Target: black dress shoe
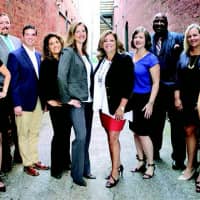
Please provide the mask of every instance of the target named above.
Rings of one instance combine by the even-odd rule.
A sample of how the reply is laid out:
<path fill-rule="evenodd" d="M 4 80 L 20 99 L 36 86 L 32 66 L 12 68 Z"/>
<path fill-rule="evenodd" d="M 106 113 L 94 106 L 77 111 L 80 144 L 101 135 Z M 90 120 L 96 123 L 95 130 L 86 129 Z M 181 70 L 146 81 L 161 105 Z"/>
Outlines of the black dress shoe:
<path fill-rule="evenodd" d="M 185 163 L 174 161 L 172 163 L 172 169 L 175 170 L 183 170 L 187 167 L 183 164 Z"/>
<path fill-rule="evenodd" d="M 85 178 L 90 179 L 96 179 L 96 176 L 95 176 L 91 174 L 87 174 L 89 175 L 84 175 Z"/>
<path fill-rule="evenodd" d="M 154 152 L 153 159 L 156 161 L 161 161 L 162 160 L 160 156 L 160 153 L 158 152 Z"/>
<path fill-rule="evenodd" d="M 87 185 L 86 181 L 82 180 L 76 180 L 78 181 L 74 180 L 73 181 L 74 183 L 80 186 L 82 186 L 86 187 Z"/>
<path fill-rule="evenodd" d="M 61 179 L 62 177 L 62 173 L 58 173 L 54 174 L 55 173 L 52 174 L 51 172 L 51 176 L 57 179 Z"/>

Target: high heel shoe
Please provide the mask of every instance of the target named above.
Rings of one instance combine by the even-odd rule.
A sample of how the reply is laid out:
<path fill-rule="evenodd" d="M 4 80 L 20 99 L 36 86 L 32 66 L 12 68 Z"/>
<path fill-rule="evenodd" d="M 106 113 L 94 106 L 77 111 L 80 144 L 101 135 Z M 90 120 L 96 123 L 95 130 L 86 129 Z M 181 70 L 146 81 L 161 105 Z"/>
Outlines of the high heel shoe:
<path fill-rule="evenodd" d="M 138 172 L 142 172 L 142 173 L 146 171 L 146 161 L 144 159 L 140 159 L 138 156 L 137 159 L 139 162 L 140 163 L 142 164 L 140 166 L 135 168 L 130 171 L 133 173 Z"/>
<path fill-rule="evenodd" d="M 106 188 L 111 188 L 117 185 L 119 181 L 119 177 L 118 179 L 116 179 L 111 175 L 110 174 L 110 178 L 106 183 Z M 111 178 L 113 182 L 110 181 Z"/>
<path fill-rule="evenodd" d="M 122 164 L 121 163 L 118 169 L 119 175 L 121 175 L 122 178 L 123 176 L 123 174 L 124 168 Z M 105 181 L 106 180 L 110 179 L 111 173 L 109 175 L 105 177 Z"/>
<path fill-rule="evenodd" d="M 0 182 L 4 185 L 0 187 L 0 192 L 6 192 L 6 187 L 3 182 L 1 178 L 0 177 Z"/>
<path fill-rule="evenodd" d="M 153 177 L 154 175 L 155 168 L 155 164 L 154 163 L 152 164 L 148 164 L 148 168 L 152 167 L 153 169 L 153 173 L 151 174 L 149 174 L 145 172 L 143 176 L 143 179 L 149 179 Z"/>
<path fill-rule="evenodd" d="M 199 193 L 200 193 L 200 181 L 196 181 L 195 184 L 196 188 L 196 192 Z"/>

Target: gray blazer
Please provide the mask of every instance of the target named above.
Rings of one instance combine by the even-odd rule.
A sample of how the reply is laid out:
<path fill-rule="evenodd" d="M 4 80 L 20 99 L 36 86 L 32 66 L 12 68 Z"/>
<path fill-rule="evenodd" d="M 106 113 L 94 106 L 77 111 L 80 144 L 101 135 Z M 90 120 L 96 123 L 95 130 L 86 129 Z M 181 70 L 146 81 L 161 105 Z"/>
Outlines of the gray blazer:
<path fill-rule="evenodd" d="M 62 103 L 66 103 L 70 101 L 70 99 L 77 99 L 81 101 L 86 101 L 88 98 L 88 90 L 87 77 L 87 73 L 85 65 L 81 57 L 73 48 L 69 47 L 63 49 L 59 62 L 58 71 L 58 83 L 61 101 Z"/>
<path fill-rule="evenodd" d="M 0 38 L 0 58 L 3 62 L 6 66 L 7 65 L 8 55 L 10 53 L 8 48 L 7 46 L 1 37 Z M 20 47 L 21 47 L 21 43 L 20 39 L 14 36 L 10 35 L 9 36 L 9 37 L 11 40 L 16 50 L 17 49 Z"/>
<path fill-rule="evenodd" d="M 8 56 L 10 52 L 7 46 L 2 38 L 0 36 L 0 58 L 5 65 L 7 66 L 7 64 Z M 9 36 L 9 37 L 11 40 L 16 50 L 17 49 L 20 47 L 21 47 L 21 43 L 20 39 L 14 36 L 10 35 Z M 0 87 L 2 86 L 4 79 L 4 78 L 0 73 Z"/>

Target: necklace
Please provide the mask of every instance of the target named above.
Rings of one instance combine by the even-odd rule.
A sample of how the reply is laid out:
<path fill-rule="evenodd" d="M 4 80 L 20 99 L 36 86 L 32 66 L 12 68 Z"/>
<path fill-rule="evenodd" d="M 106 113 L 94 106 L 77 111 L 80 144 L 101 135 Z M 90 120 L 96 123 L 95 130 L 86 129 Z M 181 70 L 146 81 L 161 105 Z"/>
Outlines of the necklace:
<path fill-rule="evenodd" d="M 195 56 L 191 56 L 190 58 L 190 61 L 188 65 L 188 69 L 193 69 L 195 66 L 198 60 L 199 56 L 199 55 Z"/>

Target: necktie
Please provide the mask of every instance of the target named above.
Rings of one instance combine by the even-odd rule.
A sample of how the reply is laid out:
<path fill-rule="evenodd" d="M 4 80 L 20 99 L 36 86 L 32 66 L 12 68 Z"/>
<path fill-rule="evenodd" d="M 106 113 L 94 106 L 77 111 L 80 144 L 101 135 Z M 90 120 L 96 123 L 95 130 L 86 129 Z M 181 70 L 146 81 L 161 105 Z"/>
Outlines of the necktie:
<path fill-rule="evenodd" d="M 161 38 L 159 38 L 156 44 L 156 47 L 157 55 L 160 55 L 160 53 L 162 42 Z"/>

